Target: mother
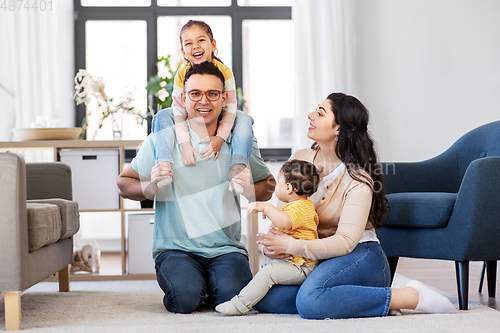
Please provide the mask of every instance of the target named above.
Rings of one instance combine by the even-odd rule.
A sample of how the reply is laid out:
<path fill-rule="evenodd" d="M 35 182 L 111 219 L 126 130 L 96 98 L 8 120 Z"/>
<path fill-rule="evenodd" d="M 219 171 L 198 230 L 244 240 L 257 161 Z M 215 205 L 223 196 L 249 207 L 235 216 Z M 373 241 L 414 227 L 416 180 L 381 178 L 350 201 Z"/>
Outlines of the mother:
<path fill-rule="evenodd" d="M 411 281 L 403 289 L 389 288 L 390 272 L 386 257 L 377 239 L 375 229 L 381 226 L 386 210 L 386 199 L 382 190 L 382 180 L 373 141 L 367 131 L 369 112 L 357 98 L 340 93 L 332 93 L 308 116 L 310 123 L 307 136 L 315 142 L 311 148 L 299 150 L 292 155 L 291 159 L 302 159 L 314 163 L 322 173 L 318 192 L 312 196 L 320 221 L 318 227 L 319 239 L 306 241 L 292 238 L 286 234 L 273 229 L 267 234 L 258 234 L 264 254 L 271 258 L 286 258 L 293 254 L 316 260 L 323 260 L 301 286 L 274 286 L 266 296 L 254 307 L 261 312 L 286 313 L 298 313 L 304 318 L 314 319 L 386 316 L 390 309 L 413 309 L 431 313 L 453 313 L 457 311 L 449 300 L 415 280 Z"/>

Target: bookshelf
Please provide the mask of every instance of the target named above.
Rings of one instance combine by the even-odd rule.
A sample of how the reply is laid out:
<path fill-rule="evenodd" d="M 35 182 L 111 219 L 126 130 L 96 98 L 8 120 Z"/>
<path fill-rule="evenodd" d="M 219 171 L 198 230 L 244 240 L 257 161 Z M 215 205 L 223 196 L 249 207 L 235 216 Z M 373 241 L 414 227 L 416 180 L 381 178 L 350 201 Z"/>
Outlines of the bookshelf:
<path fill-rule="evenodd" d="M 80 150 L 109 149 L 114 149 L 118 150 L 118 173 L 122 172 L 126 164 L 127 157 L 129 149 L 134 151 L 142 144 L 143 140 L 124 140 L 102 141 L 80 140 L 38 140 L 34 141 L 16 141 L 0 142 L 0 151 L 10 151 L 15 152 L 27 150 L 51 150 L 53 155 L 53 161 L 61 161 L 61 150 L 65 149 Z M 154 274 L 127 274 L 127 250 L 126 227 L 126 214 L 129 212 L 140 212 L 153 211 L 153 209 L 143 208 L 135 208 L 131 209 L 125 207 L 123 198 L 119 197 L 118 207 L 113 209 L 91 209 L 93 208 L 80 209 L 80 212 L 116 212 L 120 213 L 120 227 L 121 233 L 120 242 L 119 265 L 119 270 L 114 269 L 108 270 L 103 274 L 98 273 L 88 274 L 72 274 L 70 279 L 74 281 L 91 280 L 139 279 L 155 279 Z M 109 264 L 110 260 L 116 261 L 118 255 L 106 255 L 106 264 Z M 109 274 L 110 271 L 114 271 L 121 272 L 121 274 Z M 114 264 L 115 268 L 118 265 Z"/>
<path fill-rule="evenodd" d="M 35 150 L 48 149 L 52 151 L 54 161 L 61 161 L 61 149 L 118 149 L 118 156 L 119 172 L 122 172 L 125 167 L 127 160 L 135 156 L 135 151 L 142 144 L 143 140 L 125 140 L 103 141 L 79 140 L 39 140 L 35 141 L 16 141 L 0 142 L 0 151 L 10 151 L 14 152 L 26 150 Z M 120 212 L 121 231 L 119 261 L 117 265 L 118 254 L 105 254 L 101 261 L 101 264 L 110 265 L 112 269 L 105 269 L 106 273 L 88 274 L 71 274 L 71 281 L 115 280 L 134 280 L 155 279 L 155 274 L 128 274 L 127 269 L 127 258 L 126 215 L 129 213 L 154 212 L 153 208 L 126 208 L 124 204 L 124 199 L 119 196 L 119 207 L 116 209 L 81 209 L 80 212 Z M 259 230 L 258 224 L 259 218 L 257 214 L 251 214 L 247 216 L 246 226 L 247 236 L 247 249 L 249 253 L 249 262 L 253 275 L 259 270 L 259 249 L 256 241 L 255 236 Z M 266 158 L 267 150 L 261 150 L 263 157 Z M 246 201 L 242 196 L 242 205 L 244 210 Z M 108 273 L 121 270 L 121 274 Z M 273 150 L 268 151 L 273 154 L 280 153 Z M 131 154 L 131 149 L 134 154 Z"/>

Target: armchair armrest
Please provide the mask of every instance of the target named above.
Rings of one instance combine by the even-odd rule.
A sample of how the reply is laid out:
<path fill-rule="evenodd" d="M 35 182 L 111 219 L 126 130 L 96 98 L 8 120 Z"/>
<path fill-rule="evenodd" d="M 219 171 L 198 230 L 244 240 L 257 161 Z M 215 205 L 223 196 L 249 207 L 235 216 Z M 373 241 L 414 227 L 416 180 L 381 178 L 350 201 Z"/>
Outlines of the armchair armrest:
<path fill-rule="evenodd" d="M 481 258 L 481 260 L 496 260 L 498 253 L 494 253 L 490 250 L 491 244 L 498 243 L 498 235 L 500 235 L 500 157 L 485 157 L 473 161 L 466 170 L 448 226 L 456 230 L 455 233 L 454 241 L 462 244 L 459 251 L 463 251 L 463 257 L 469 257 L 473 254 L 479 251 L 483 253 L 483 257 L 487 253 L 491 253 L 491 258 Z M 469 260 L 476 260 L 472 258 Z"/>
<path fill-rule="evenodd" d="M 20 290 L 21 273 L 23 266 L 23 255 L 28 252 L 28 228 L 26 208 L 26 190 L 25 163 L 23 158 L 13 153 L 0 153 L 0 209 L 2 213 L 0 215 L 0 250 L 1 254 L 0 259 L 0 291 L 9 291 Z"/>
<path fill-rule="evenodd" d="M 393 163 L 387 162 L 381 163 L 386 193 L 419 192 L 438 192 L 457 193 L 460 185 L 460 180 L 458 174 L 458 166 L 454 155 L 444 153 L 431 159 L 419 162 L 399 162 Z"/>
<path fill-rule="evenodd" d="M 57 162 L 51 162 L 47 163 L 26 163 L 27 200 L 40 199 L 44 199 L 59 198 L 68 200 L 72 200 L 72 181 L 71 170 L 69 166 L 63 163 Z"/>

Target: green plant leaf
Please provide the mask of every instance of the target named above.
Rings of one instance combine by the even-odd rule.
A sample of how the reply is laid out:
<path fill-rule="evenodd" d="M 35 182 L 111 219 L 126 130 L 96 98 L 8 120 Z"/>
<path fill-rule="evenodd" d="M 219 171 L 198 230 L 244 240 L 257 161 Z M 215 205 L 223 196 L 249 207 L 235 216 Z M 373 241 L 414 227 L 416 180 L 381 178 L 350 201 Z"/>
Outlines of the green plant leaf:
<path fill-rule="evenodd" d="M 171 107 L 173 101 L 172 94 L 174 83 L 175 74 L 179 69 L 183 63 L 179 63 L 174 66 L 171 62 L 171 55 L 167 55 L 166 57 L 161 57 L 157 59 L 157 74 L 149 77 L 148 82 L 146 88 L 149 94 L 154 96 L 156 99 L 156 105 L 158 105 L 160 109 Z M 163 100 L 159 97 L 160 95 L 165 96 Z M 165 75 L 160 76 L 159 74 L 160 72 Z M 168 92 L 164 95 L 164 91 Z"/>

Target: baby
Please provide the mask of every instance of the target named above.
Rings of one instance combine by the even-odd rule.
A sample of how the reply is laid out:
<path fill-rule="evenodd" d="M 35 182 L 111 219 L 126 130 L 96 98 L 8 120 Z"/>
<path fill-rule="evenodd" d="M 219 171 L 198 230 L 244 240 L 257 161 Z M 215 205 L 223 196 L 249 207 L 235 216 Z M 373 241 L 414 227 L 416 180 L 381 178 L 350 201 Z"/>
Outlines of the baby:
<path fill-rule="evenodd" d="M 247 208 L 247 213 L 262 212 L 264 218 L 268 217 L 276 228 L 285 232 L 294 238 L 310 240 L 318 238 L 317 227 L 319 220 L 312 201 L 308 199 L 317 189 L 320 179 L 319 174 L 315 166 L 308 162 L 300 160 L 291 160 L 284 163 L 280 170 L 275 192 L 279 200 L 288 203 L 280 210 L 269 203 L 259 202 L 250 203 Z M 318 262 L 295 255 L 291 259 L 283 260 L 272 260 L 267 257 L 262 268 L 240 293 L 227 302 L 218 305 L 215 310 L 226 315 L 241 315 L 246 313 L 267 294 L 268 290 L 275 284 L 294 285 L 300 285 L 316 266 Z"/>

